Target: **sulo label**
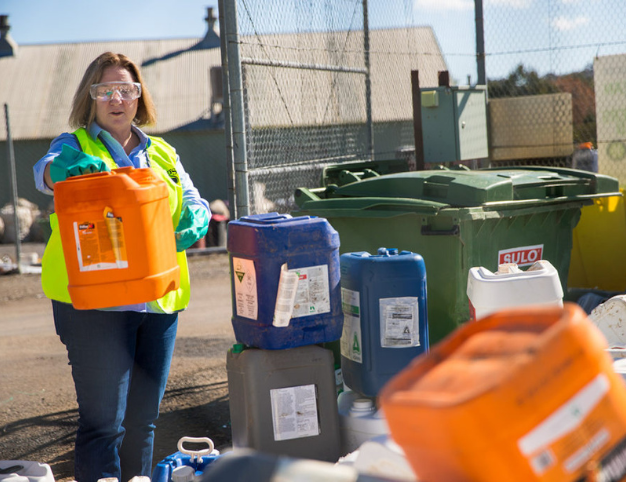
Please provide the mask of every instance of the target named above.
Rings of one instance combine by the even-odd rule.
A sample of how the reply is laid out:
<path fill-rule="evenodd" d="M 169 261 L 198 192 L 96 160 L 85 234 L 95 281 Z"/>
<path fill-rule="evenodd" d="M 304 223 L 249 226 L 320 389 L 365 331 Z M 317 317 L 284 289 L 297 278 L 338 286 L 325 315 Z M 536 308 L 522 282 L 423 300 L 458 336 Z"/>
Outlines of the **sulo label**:
<path fill-rule="evenodd" d="M 498 253 L 498 265 L 508 263 L 514 263 L 520 266 L 526 266 L 531 265 L 537 261 L 543 259 L 543 244 L 539 245 L 529 246 L 500 250 Z"/>

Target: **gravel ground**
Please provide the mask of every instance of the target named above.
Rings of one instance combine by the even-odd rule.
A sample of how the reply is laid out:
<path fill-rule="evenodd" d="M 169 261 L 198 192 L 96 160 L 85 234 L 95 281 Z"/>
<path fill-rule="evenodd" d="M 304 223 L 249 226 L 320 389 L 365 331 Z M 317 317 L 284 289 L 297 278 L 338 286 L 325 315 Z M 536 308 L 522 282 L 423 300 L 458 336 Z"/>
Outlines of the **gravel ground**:
<path fill-rule="evenodd" d="M 77 425 L 77 406 L 65 349 L 54 332 L 50 303 L 42 293 L 39 274 L 5 274 L 0 276 L 0 381 L 0 460 L 31 460 L 50 464 L 57 482 L 73 480 L 73 442 Z M 225 253 L 190 257 L 190 274 L 192 281 L 192 301 L 189 309 L 180 315 L 178 336 L 167 390 L 161 408 L 161 415 L 157 423 L 154 457 L 154 464 L 177 450 L 177 442 L 183 436 L 210 437 L 221 451 L 229 449 L 231 441 L 225 354 L 234 341 L 230 320 L 231 310 L 228 258 Z M 44 246 L 24 244 L 21 249 L 24 259 L 40 257 Z M 15 259 L 14 246 L 0 245 L 0 256 L 8 255 Z"/>

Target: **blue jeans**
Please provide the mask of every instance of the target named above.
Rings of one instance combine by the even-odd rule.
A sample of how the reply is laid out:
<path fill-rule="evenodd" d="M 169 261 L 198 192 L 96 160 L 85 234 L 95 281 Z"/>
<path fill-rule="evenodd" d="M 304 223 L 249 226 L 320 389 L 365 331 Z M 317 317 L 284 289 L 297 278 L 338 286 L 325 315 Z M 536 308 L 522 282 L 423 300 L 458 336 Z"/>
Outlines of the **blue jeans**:
<path fill-rule="evenodd" d="M 151 476 L 155 421 L 159 414 L 159 406 L 165 391 L 176 335 L 178 315 L 90 310 L 76 310 L 69 304 L 52 301 L 56 332 L 67 349 L 77 396 L 79 415 L 75 451 L 75 479 L 81 482 L 94 482 L 103 477 L 115 477 L 124 482 L 137 475 Z"/>

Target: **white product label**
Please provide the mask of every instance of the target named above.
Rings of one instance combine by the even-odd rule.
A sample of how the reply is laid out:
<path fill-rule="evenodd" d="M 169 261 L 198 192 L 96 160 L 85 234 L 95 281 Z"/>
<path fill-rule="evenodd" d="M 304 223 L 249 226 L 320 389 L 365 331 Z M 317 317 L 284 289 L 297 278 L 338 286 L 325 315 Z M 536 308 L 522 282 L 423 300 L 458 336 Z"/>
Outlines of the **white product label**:
<path fill-rule="evenodd" d="M 517 264 L 518 267 L 531 265 L 543 258 L 543 245 L 534 245 L 532 246 L 528 246 L 509 249 L 499 251 L 498 256 L 498 265 L 512 263 Z"/>
<path fill-rule="evenodd" d="M 277 327 L 285 327 L 289 325 L 292 316 L 299 278 L 297 272 L 287 270 L 287 265 L 286 263 L 281 266 L 281 271 L 273 321 L 273 325 Z"/>
<path fill-rule="evenodd" d="M 340 342 L 341 350 L 341 354 L 348 359 L 358 363 L 362 363 L 362 349 L 361 330 L 360 307 L 360 292 L 343 288 L 341 289 L 342 299 L 342 307 L 344 318 L 343 330 Z"/>
<path fill-rule="evenodd" d="M 542 459 L 549 450 L 550 445 L 577 429 L 607 393 L 609 389 L 609 382 L 607 376 L 601 373 L 570 399 L 547 418 L 518 441 L 519 450 L 532 461 Z M 571 467 L 576 466 L 586 456 L 583 454 L 593 454 L 597 449 L 597 445 L 603 442 L 604 438 L 600 432 L 579 452 L 575 453 L 568 461 Z M 531 463 L 537 474 L 542 472 L 537 470 L 536 463 Z M 544 466 L 538 466 L 544 470 Z"/>
<path fill-rule="evenodd" d="M 399 298 L 385 298 L 379 300 L 380 322 L 380 341 L 382 347 L 408 348 L 420 345 L 419 330 L 418 297 L 401 297 Z"/>
<path fill-rule="evenodd" d="M 328 265 L 321 265 L 309 267 L 288 270 L 298 275 L 297 289 L 294 303 L 292 316 L 293 318 L 321 314 L 330 312 L 330 296 L 328 270 Z"/>
<path fill-rule="evenodd" d="M 320 434 L 317 406 L 316 388 L 314 384 L 270 390 L 274 439 L 277 441 L 316 436 Z"/>
<path fill-rule="evenodd" d="M 112 210 L 107 208 L 110 212 L 105 211 L 105 215 L 102 220 L 95 220 L 73 223 L 76 252 L 80 272 L 118 269 L 128 269 L 128 263 L 122 218 L 114 216 Z"/>
<path fill-rule="evenodd" d="M 233 257 L 233 272 L 235 291 L 237 316 L 240 316 L 256 320 L 258 316 L 258 300 L 256 274 L 253 260 Z"/>

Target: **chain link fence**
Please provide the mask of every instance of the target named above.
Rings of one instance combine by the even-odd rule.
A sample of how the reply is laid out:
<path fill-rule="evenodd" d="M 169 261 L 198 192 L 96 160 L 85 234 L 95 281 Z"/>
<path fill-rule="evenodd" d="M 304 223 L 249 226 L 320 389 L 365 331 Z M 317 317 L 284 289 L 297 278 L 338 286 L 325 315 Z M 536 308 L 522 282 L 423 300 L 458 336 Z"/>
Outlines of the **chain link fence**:
<path fill-rule="evenodd" d="M 455 2 L 420 0 L 339 0 L 322 2 L 269 0 L 223 0 L 220 10 L 236 12 L 237 39 L 229 35 L 227 21 L 222 30 L 228 37 L 229 72 L 233 72 L 232 49 L 235 42 L 240 57 L 244 151 L 247 200 L 237 200 L 241 214 L 275 210 L 287 212 L 292 208 L 295 187 L 320 185 L 322 169 L 328 165 L 358 161 L 391 159 L 405 155 L 414 144 L 411 70 L 419 70 L 420 88 L 437 86 L 437 72 L 448 69 L 453 85 L 474 85 L 485 78 L 488 90 L 489 158 L 479 165 L 543 165 L 595 169 L 626 182 L 626 33 L 626 4 L 620 0 L 581 2 L 573 0 L 514 0 L 491 2 L 460 0 Z"/>

